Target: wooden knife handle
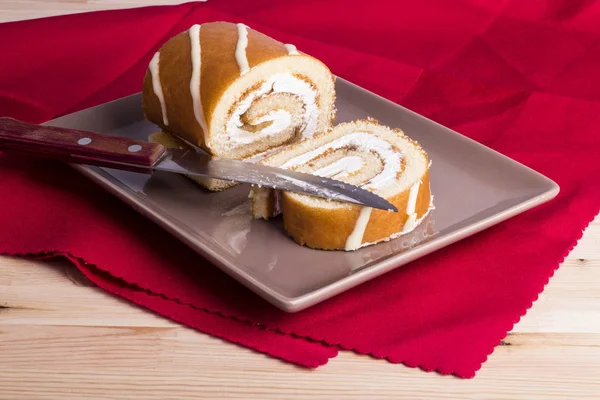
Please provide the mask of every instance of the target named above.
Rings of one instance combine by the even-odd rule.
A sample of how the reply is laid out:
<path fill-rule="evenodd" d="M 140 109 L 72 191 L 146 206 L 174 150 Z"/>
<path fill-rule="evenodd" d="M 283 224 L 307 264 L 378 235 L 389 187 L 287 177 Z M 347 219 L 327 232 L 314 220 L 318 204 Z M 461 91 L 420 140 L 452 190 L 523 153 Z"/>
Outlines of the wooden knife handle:
<path fill-rule="evenodd" d="M 0 149 L 6 149 L 41 157 L 50 158 L 69 163 L 88 164 L 121 169 L 147 170 L 152 166 L 162 157 L 166 150 L 162 145 L 120 137 L 70 129 L 32 124 L 10 118 L 2 117 L 0 121 Z"/>

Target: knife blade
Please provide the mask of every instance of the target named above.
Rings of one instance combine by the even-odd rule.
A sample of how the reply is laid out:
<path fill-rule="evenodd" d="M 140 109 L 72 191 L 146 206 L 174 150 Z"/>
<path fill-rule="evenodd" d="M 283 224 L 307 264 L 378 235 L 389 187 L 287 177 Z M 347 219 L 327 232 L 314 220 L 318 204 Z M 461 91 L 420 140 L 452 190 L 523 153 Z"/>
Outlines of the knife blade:
<path fill-rule="evenodd" d="M 191 150 L 167 148 L 159 144 L 122 137 L 65 128 L 33 124 L 3 116 L 0 120 L 0 149 L 14 151 L 40 157 L 55 159 L 63 162 L 90 165 L 148 173 L 159 171 L 212 178 L 243 183 L 280 190 L 306 194 L 318 197 L 380 209 L 398 212 L 397 208 L 386 200 L 376 194 L 353 185 L 325 177 L 243 161 L 213 157 Z"/>

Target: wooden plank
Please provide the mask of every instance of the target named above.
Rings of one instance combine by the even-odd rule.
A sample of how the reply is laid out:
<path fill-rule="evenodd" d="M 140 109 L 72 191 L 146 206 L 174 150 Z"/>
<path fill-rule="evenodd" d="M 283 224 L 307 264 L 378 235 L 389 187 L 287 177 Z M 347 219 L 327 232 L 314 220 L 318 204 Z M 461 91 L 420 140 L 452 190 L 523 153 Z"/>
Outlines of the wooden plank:
<path fill-rule="evenodd" d="M 475 379 L 467 381 L 409 368 L 345 352 L 325 366 L 314 371 L 299 368 L 172 323 L 156 323 L 161 319 L 92 287 L 76 272 L 61 263 L 45 263 L 2 257 L 0 263 L 3 279 L 0 283 L 0 298 L 7 307 L 0 316 L 0 398 L 102 398 L 119 397 L 126 393 L 132 398 L 213 398 L 219 395 L 234 398 L 366 398 L 395 398 L 401 393 L 411 398 L 564 398 L 568 397 L 593 398 L 600 390 L 596 377 L 600 375 L 600 297 L 599 261 L 568 260 L 559 270 L 536 305 L 505 341 L 507 345 L 498 347 Z M 581 314 L 573 311 L 586 304 L 590 313 Z M 577 304 L 579 293 L 584 293 L 586 302 Z M 93 304 L 91 311 L 76 305 Z M 582 273 L 591 273 L 588 280 Z M 545 307 L 545 301 L 554 304 Z"/>
<path fill-rule="evenodd" d="M 102 290 L 90 287 L 91 283 L 74 268 L 64 263 L 54 263 L 50 266 L 42 262 L 33 262 L 14 258 L 4 258 L 2 264 L 2 280 L 0 280 L 0 305 L 11 307 L 2 311 L 2 324 L 23 325 L 141 326 L 171 327 L 175 324 L 116 297 L 107 297 Z M 517 326 L 520 332 L 563 332 L 600 333 L 600 260 L 569 260 L 560 267 L 534 306 Z"/>
<path fill-rule="evenodd" d="M 152 1 L 130 0 L 93 0 L 91 1 L 81 0 L 0 0 L 0 22 L 6 22 L 60 15 L 70 14 L 109 9 L 117 9 L 141 7 L 148 5 L 169 5 L 185 3 L 185 1 L 177 0 L 162 0 Z M 195 0 L 198 1 L 208 1 L 206 0 Z"/>
<path fill-rule="evenodd" d="M 161 327 L 174 327 L 175 323 L 134 305 L 127 301 L 107 294 L 101 289 L 95 287 L 74 267 L 65 262 L 52 262 L 30 261 L 25 259 L 1 257 L 0 268 L 3 277 L 0 281 L 0 306 L 7 307 L 0 310 L 0 325 L 51 325 L 96 326 Z"/>
<path fill-rule="evenodd" d="M 214 398 L 220 395 L 233 398 L 285 398 L 362 399 L 366 398 L 387 399 L 398 398 L 400 394 L 409 398 L 538 399 L 593 398 L 600 392 L 598 377 L 600 373 L 600 334 L 569 335 L 555 334 L 524 334 L 511 337 L 512 345 L 499 347 L 475 379 L 465 380 L 425 372 L 345 352 L 318 370 L 312 371 L 285 364 L 246 349 L 227 346 L 217 339 L 178 328 L 154 329 L 90 327 L 73 328 L 64 326 L 24 331 L 16 326 L 2 329 L 0 345 L 0 398 L 65 399 L 100 398 L 166 399 L 171 398 Z"/>
<path fill-rule="evenodd" d="M 587 259 L 600 260 L 600 216 L 596 216 L 595 220 L 591 223 L 585 231 L 584 237 L 580 240 L 578 244 L 569 254 L 568 259 Z"/>

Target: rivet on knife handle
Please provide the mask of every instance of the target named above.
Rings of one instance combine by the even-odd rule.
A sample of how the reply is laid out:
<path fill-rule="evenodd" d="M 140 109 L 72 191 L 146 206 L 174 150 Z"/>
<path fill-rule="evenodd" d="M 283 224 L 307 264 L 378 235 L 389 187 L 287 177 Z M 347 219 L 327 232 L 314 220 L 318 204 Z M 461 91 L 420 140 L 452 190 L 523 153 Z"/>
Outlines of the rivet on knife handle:
<path fill-rule="evenodd" d="M 90 164 L 107 167 L 126 164 L 135 169 L 142 169 L 150 167 L 164 155 L 166 149 L 159 144 L 100 134 L 70 129 L 32 124 L 3 116 L 0 120 L 0 149 L 7 149 L 46 158 L 55 159 L 64 162 Z"/>

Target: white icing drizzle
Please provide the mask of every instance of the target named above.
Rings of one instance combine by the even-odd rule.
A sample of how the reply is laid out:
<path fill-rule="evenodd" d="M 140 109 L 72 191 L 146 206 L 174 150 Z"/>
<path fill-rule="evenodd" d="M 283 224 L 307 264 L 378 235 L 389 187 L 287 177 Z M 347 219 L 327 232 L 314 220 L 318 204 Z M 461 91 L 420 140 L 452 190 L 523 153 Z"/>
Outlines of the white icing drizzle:
<path fill-rule="evenodd" d="M 151 60 L 149 65 L 149 69 L 152 79 L 153 90 L 159 101 L 161 106 L 161 111 L 164 125 L 168 127 L 168 119 L 165 101 L 162 89 L 162 87 L 159 75 L 159 65 L 160 53 L 156 52 Z"/>
<path fill-rule="evenodd" d="M 402 236 L 405 236 L 415 230 L 428 216 L 435 207 L 433 204 L 433 196 L 431 196 L 430 201 L 430 206 L 424 215 L 417 219 L 410 230 L 406 231 L 397 232 L 393 234 L 386 238 L 378 240 L 377 242 L 366 242 L 361 244 L 360 248 L 365 247 L 382 242 L 385 242 L 391 240 L 396 239 Z"/>
<path fill-rule="evenodd" d="M 200 125 L 205 136 L 208 135 L 207 126 L 203 110 L 203 106 L 201 100 L 201 91 L 200 87 L 201 83 L 201 57 L 200 34 L 200 25 L 196 24 L 189 29 L 189 33 L 191 46 L 192 75 L 190 82 L 190 91 L 192 98 L 195 118 Z"/>
<path fill-rule="evenodd" d="M 240 75 L 245 75 L 250 70 L 247 57 L 246 50 L 248 44 L 248 40 L 247 35 L 248 35 L 247 26 L 241 23 L 237 23 L 238 36 L 238 40 L 235 53 L 235 57 L 238 65 L 240 69 Z"/>
<path fill-rule="evenodd" d="M 284 46 L 286 50 L 287 50 L 289 55 L 299 55 L 299 53 L 296 48 L 297 47 L 292 44 L 285 44 Z"/>
<path fill-rule="evenodd" d="M 421 181 L 414 183 L 410 190 L 406 213 L 409 215 L 415 213 L 416 207 L 417 198 L 421 183 Z"/>
<path fill-rule="evenodd" d="M 405 233 L 413 229 L 415 224 L 417 215 L 415 211 L 416 211 L 416 204 L 418 196 L 419 189 L 422 181 L 417 182 L 411 187 L 407 204 L 406 215 L 407 213 L 408 217 L 403 227 L 402 232 Z"/>
<path fill-rule="evenodd" d="M 330 150 L 335 150 L 347 146 L 352 145 L 357 147 L 363 151 L 373 151 L 379 154 L 383 162 L 383 169 L 363 186 L 363 190 L 372 188 L 377 189 L 394 182 L 398 173 L 401 168 L 401 155 L 392 147 L 390 143 L 374 135 L 363 132 L 354 132 L 345 135 L 311 151 L 292 158 L 282 165 L 281 168 L 292 168 L 306 163 Z"/>
<path fill-rule="evenodd" d="M 416 221 L 417 214 L 415 213 L 409 215 L 403 227 L 402 232 L 403 233 L 405 233 L 413 229 L 414 226 Z"/>
<path fill-rule="evenodd" d="M 241 101 L 237 105 L 226 125 L 225 132 L 227 138 L 224 142 L 232 148 L 264 139 L 269 136 L 278 134 L 291 124 L 292 116 L 285 110 L 275 110 L 252 122 L 256 124 L 269 121 L 273 122 L 264 129 L 258 132 L 250 132 L 242 129 L 243 123 L 240 118 L 251 106 L 256 99 L 271 93 L 290 93 L 298 96 L 304 104 L 305 112 L 303 120 L 304 128 L 302 132 L 303 136 L 310 137 L 316 132 L 319 112 L 316 101 L 317 94 L 308 83 L 289 74 L 275 74 L 263 83 L 260 88 L 250 93 Z"/>
<path fill-rule="evenodd" d="M 350 251 L 360 248 L 366 228 L 371 215 L 372 207 L 363 207 L 360 212 L 352 232 L 348 237 L 345 244 L 345 251 Z"/>
<path fill-rule="evenodd" d="M 365 164 L 363 159 L 359 156 L 347 156 L 349 157 L 344 157 L 312 173 L 312 174 L 324 177 L 339 179 L 341 179 L 355 172 L 360 170 Z"/>

